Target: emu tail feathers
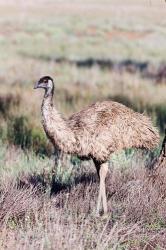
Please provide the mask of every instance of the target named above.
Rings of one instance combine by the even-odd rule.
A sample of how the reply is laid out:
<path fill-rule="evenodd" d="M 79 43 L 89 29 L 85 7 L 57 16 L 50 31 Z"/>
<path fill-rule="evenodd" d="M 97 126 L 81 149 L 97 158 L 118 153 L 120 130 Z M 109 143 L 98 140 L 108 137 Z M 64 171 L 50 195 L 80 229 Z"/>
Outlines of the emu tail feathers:
<path fill-rule="evenodd" d="M 140 146 L 141 148 L 145 148 L 151 150 L 149 149 L 153 149 L 158 146 L 160 138 L 159 133 L 157 128 L 152 125 L 151 119 L 143 115 L 142 116 L 139 123 L 139 130 Z"/>

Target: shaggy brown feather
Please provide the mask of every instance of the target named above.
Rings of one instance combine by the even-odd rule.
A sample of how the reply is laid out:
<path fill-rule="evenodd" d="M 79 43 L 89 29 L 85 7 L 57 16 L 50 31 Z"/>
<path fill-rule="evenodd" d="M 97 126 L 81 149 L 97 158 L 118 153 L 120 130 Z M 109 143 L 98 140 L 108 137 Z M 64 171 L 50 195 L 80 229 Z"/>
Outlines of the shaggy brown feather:
<path fill-rule="evenodd" d="M 137 148 L 141 148 L 152 149 L 158 145 L 159 141 L 159 135 L 157 129 L 152 125 L 151 120 L 147 117 L 128 108 L 122 104 L 110 101 L 106 101 L 102 102 L 98 102 L 77 113 L 72 115 L 67 121 L 68 125 L 74 133 L 77 143 L 77 145 L 74 150 L 76 154 L 83 156 L 89 156 L 96 159 L 101 162 L 108 160 L 111 153 L 124 149 L 133 147 Z"/>
<path fill-rule="evenodd" d="M 56 148 L 66 153 L 75 154 L 82 158 L 93 158 L 100 180 L 100 187 L 97 210 L 99 211 L 101 201 L 103 201 L 104 212 L 107 212 L 107 207 L 105 189 L 105 179 L 108 168 L 108 164 L 106 164 L 111 154 L 120 150 L 133 147 L 138 148 L 154 149 L 159 143 L 159 134 L 156 128 L 154 128 L 150 119 L 142 114 L 138 113 L 119 103 L 110 101 L 97 102 L 66 119 L 62 117 L 62 116 L 53 105 L 53 100 L 54 84 L 52 78 L 48 77 L 42 77 L 34 88 L 45 88 L 45 93 L 41 109 L 42 113 L 42 121 L 44 129 L 48 137 Z"/>

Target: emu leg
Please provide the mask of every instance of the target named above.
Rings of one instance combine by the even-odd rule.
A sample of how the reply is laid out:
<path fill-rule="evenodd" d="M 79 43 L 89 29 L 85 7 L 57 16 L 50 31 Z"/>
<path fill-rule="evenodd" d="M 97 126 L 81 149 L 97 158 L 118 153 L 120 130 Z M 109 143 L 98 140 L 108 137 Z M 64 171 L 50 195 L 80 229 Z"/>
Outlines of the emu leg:
<path fill-rule="evenodd" d="M 101 194 L 103 206 L 104 214 L 106 214 L 108 210 L 107 205 L 106 190 L 105 181 L 108 170 L 108 163 L 104 163 L 101 165 L 100 172 L 100 182 Z"/>
<path fill-rule="evenodd" d="M 52 176 L 53 178 L 56 177 L 57 171 L 57 169 L 60 163 L 61 152 L 57 150 L 56 152 L 55 150 L 54 157 L 55 157 L 54 160 L 54 165 L 52 169 Z"/>
<path fill-rule="evenodd" d="M 104 214 L 106 214 L 108 209 L 107 208 L 107 203 L 106 192 L 105 181 L 108 170 L 108 163 L 98 164 L 95 161 L 95 164 L 100 180 L 99 192 L 98 196 L 97 207 L 97 214 L 99 214 L 100 208 L 101 203 L 102 203 L 103 209 L 104 210 Z"/>
<path fill-rule="evenodd" d="M 52 168 L 52 172 L 51 170 L 52 174 L 51 188 L 50 197 L 55 191 L 56 183 L 55 179 L 56 181 L 57 169 L 58 165 L 59 167 L 60 156 L 61 152 L 57 150 L 55 150 L 54 157 L 55 157 L 54 160 L 54 164 Z"/>

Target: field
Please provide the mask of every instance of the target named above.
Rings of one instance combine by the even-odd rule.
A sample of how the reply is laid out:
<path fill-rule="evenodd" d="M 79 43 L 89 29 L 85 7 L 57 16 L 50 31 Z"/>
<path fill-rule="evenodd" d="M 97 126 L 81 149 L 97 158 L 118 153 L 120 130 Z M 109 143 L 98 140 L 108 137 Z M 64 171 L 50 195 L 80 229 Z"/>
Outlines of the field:
<path fill-rule="evenodd" d="M 165 40 L 166 36 L 165 1 L 159 0 L 110 0 L 72 1 L 68 0 L 60 1 L 43 0 L 39 1 L 8 1 L 0 0 L 0 174 L 0 249 L 88 249 L 145 249 L 166 249 L 166 220 L 165 213 L 166 207 L 165 168 L 162 169 L 158 179 L 153 183 L 150 178 L 151 174 L 147 168 L 160 152 L 160 146 L 152 152 L 147 152 L 133 149 L 114 154 L 110 159 L 109 175 L 107 179 L 107 189 L 109 208 L 108 216 L 95 217 L 95 209 L 99 182 L 92 162 L 81 162 L 77 157 L 62 155 L 57 168 L 57 176 L 52 181 L 54 161 L 53 149 L 46 137 L 41 125 L 40 107 L 43 93 L 33 90 L 34 83 L 43 75 L 51 75 L 55 80 L 55 95 L 54 100 L 59 111 L 67 117 L 71 114 L 96 101 L 107 100 L 114 100 L 122 103 L 137 111 L 147 113 L 152 119 L 154 124 L 159 128 L 162 140 L 166 123 L 166 61 L 165 57 L 166 45 Z"/>

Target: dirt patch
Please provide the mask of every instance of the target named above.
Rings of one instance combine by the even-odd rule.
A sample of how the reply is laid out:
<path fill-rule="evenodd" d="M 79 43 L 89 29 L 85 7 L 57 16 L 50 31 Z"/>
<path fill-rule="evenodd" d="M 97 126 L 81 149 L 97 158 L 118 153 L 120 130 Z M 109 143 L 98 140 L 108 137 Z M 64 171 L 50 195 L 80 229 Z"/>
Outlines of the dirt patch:
<path fill-rule="evenodd" d="M 146 37 L 153 32 L 149 30 L 145 31 L 131 31 L 115 28 L 113 28 L 112 31 L 104 31 L 103 29 L 102 34 L 103 32 L 102 36 L 104 35 L 107 39 L 111 40 L 115 38 L 124 38 L 130 40 L 135 40 L 142 39 Z M 87 30 L 82 31 L 78 31 L 74 34 L 79 37 L 90 36 L 94 37 L 95 36 L 100 36 L 102 35 L 98 33 L 101 29 L 95 26 L 91 26 L 86 29 Z"/>

